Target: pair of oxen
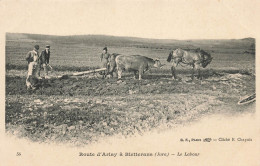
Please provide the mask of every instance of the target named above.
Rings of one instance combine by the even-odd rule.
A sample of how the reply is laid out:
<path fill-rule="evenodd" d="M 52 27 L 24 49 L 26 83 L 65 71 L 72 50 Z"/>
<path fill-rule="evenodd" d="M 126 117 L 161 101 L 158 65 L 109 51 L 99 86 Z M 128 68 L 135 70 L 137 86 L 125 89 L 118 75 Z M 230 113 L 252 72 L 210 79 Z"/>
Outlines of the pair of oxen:
<path fill-rule="evenodd" d="M 112 75 L 113 77 L 113 71 L 114 73 L 117 68 L 117 71 L 118 79 L 121 79 L 123 70 L 124 71 L 129 71 L 129 72 L 133 71 L 134 73 L 134 77 L 137 78 L 137 72 L 139 76 L 139 80 L 141 80 L 144 73 L 144 72 L 149 70 L 152 68 L 160 68 L 163 66 L 159 60 L 158 59 L 154 59 L 139 55 L 125 55 L 115 54 L 115 53 L 111 55 L 110 66 L 110 68 L 108 72 L 107 71 L 107 75 Z M 167 62 L 172 62 L 172 65 L 171 70 L 173 79 L 178 79 L 177 75 L 176 74 L 176 68 L 179 64 L 183 64 L 192 66 L 193 70 L 192 71 L 192 81 L 194 78 L 194 76 L 195 70 L 198 72 L 197 78 L 200 79 L 202 78 L 200 69 L 205 67 L 209 64 L 211 63 L 212 59 L 211 55 L 203 50 L 199 49 L 197 49 L 194 51 L 186 51 L 182 49 L 178 48 L 178 49 L 171 51 L 167 59 Z"/>

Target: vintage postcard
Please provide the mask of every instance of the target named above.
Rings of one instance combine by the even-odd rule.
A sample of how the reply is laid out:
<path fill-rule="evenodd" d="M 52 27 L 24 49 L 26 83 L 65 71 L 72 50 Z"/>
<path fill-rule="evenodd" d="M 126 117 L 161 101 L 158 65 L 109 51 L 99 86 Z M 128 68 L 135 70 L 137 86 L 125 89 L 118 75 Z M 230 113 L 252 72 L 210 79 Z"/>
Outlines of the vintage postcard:
<path fill-rule="evenodd" d="M 1 137 L 1 162 L 6 166 L 67 165 L 201 165 L 256 166 L 260 164 L 259 154 L 260 150 L 259 106 L 257 104 L 259 64 L 258 51 L 260 2 L 256 0 L 250 1 L 229 2 L 220 0 L 178 1 L 173 0 L 109 1 L 102 0 L 94 1 L 21 1 L 0 1 L 1 45 Z"/>

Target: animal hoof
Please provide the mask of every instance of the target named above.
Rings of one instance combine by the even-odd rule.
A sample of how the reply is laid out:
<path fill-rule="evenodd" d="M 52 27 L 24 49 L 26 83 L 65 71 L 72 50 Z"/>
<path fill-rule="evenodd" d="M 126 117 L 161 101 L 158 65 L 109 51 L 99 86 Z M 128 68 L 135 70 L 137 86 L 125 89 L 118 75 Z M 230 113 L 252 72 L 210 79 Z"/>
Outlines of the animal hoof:
<path fill-rule="evenodd" d="M 179 77 L 175 78 L 173 77 L 172 76 L 172 80 L 180 81 L 182 79 Z"/>
<path fill-rule="evenodd" d="M 184 81 L 187 82 L 189 82 L 187 83 L 194 81 L 191 79 Z"/>

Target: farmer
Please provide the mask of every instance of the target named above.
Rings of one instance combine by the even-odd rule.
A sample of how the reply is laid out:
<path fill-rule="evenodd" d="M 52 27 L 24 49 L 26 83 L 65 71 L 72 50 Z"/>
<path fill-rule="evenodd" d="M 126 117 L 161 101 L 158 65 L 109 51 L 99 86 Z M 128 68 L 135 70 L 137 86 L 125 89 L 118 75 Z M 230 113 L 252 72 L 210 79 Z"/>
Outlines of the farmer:
<path fill-rule="evenodd" d="M 26 60 L 28 63 L 28 75 L 26 81 L 27 90 L 28 89 L 32 89 L 30 88 L 34 89 L 36 88 L 35 86 L 37 78 L 36 73 L 38 69 L 39 61 L 39 55 L 38 51 L 39 49 L 39 45 L 35 45 L 33 50 L 28 52 L 26 56 Z"/>
<path fill-rule="evenodd" d="M 107 51 L 107 47 L 104 47 L 102 53 L 100 57 L 101 62 L 101 66 L 102 68 L 106 68 L 107 70 L 103 72 L 102 71 L 103 77 L 106 77 L 107 72 L 108 74 L 109 68 L 109 61 L 110 55 Z"/>
<path fill-rule="evenodd" d="M 39 65 L 37 74 L 39 78 L 40 76 L 40 72 L 43 67 L 45 79 L 48 79 L 49 78 L 48 73 L 49 60 L 50 56 L 50 45 L 46 45 L 46 48 L 42 51 L 40 56 L 39 59 Z"/>

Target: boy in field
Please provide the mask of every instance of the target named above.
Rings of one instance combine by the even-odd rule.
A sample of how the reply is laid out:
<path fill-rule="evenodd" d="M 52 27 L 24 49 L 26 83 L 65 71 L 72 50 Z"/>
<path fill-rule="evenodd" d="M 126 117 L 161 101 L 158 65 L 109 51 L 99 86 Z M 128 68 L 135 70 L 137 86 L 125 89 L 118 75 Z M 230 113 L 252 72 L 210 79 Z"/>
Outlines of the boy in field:
<path fill-rule="evenodd" d="M 110 55 L 107 50 L 107 47 L 106 47 L 102 49 L 104 50 L 103 51 L 101 55 L 100 54 L 101 66 L 103 68 L 107 68 L 107 70 L 103 72 L 102 71 L 103 77 L 104 78 L 105 78 L 109 71 L 109 61 Z"/>
<path fill-rule="evenodd" d="M 44 74 L 46 80 L 47 79 L 49 78 L 48 73 L 48 68 L 50 56 L 50 45 L 46 45 L 46 48 L 42 51 L 40 56 L 39 59 L 39 65 L 37 73 L 38 77 L 40 77 L 40 71 L 43 67 L 44 70 Z"/>

